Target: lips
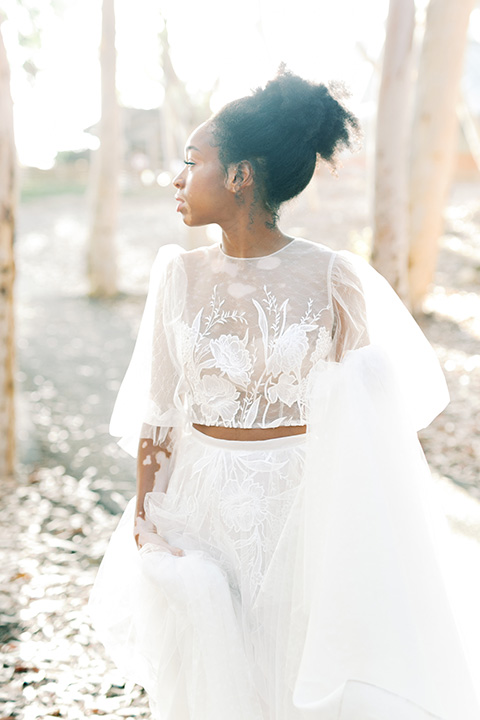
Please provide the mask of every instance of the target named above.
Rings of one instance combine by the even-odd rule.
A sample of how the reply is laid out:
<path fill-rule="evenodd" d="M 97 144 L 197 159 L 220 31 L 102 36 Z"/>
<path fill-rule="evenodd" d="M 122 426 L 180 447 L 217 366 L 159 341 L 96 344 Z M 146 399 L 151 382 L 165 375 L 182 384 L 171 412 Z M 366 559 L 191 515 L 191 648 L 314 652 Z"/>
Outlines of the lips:
<path fill-rule="evenodd" d="M 174 198 L 177 203 L 177 206 L 176 211 L 179 212 L 185 203 L 184 199 L 178 196 L 174 196 L 176 197 Z"/>

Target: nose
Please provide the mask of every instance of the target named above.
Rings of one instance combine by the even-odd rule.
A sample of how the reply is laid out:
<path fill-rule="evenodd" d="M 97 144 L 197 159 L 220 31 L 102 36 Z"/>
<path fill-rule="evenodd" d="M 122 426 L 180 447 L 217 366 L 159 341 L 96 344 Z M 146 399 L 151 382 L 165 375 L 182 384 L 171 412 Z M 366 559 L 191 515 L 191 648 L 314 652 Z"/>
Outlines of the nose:
<path fill-rule="evenodd" d="M 174 187 L 179 188 L 183 186 L 184 182 L 183 175 L 185 168 L 184 168 L 173 178 L 172 183 Z"/>

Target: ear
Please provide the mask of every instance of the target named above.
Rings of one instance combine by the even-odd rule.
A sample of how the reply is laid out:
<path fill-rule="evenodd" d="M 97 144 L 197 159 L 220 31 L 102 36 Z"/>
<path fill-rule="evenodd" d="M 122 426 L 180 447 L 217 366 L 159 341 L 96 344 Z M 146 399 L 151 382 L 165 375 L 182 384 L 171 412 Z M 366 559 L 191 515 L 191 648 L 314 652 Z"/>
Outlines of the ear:
<path fill-rule="evenodd" d="M 253 168 L 250 162 L 246 160 L 232 164 L 228 167 L 227 174 L 226 185 L 227 189 L 234 193 L 238 193 L 245 188 L 253 184 L 254 178 Z"/>

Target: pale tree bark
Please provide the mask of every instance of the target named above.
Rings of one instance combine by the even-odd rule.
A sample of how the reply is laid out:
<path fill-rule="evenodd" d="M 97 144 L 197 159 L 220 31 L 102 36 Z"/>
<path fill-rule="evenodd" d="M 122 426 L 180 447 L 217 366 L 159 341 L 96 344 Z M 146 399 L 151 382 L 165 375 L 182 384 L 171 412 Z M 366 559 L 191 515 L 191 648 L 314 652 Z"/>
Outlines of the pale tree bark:
<path fill-rule="evenodd" d="M 160 117 L 163 161 L 166 169 L 171 170 L 175 168 L 175 164 L 178 160 L 183 158 L 183 147 L 191 129 L 191 109 L 188 97 L 183 84 L 177 75 L 171 61 L 167 27 L 165 27 L 160 35 L 162 66 L 163 71 L 164 99 L 160 111 Z"/>
<path fill-rule="evenodd" d="M 478 170 L 480 171 L 480 134 L 476 120 L 464 97 L 459 104 L 457 115 L 463 131 L 469 150 Z"/>
<path fill-rule="evenodd" d="M 438 241 L 443 229 L 443 211 L 450 183 L 458 137 L 458 126 L 456 113 L 469 18 L 475 0 L 430 0 L 427 12 L 425 32 L 419 65 L 411 147 L 410 191 L 410 239 L 409 272 L 410 299 L 414 310 L 420 310 L 423 298 L 434 276 L 438 247 Z"/>
<path fill-rule="evenodd" d="M 163 103 L 160 109 L 160 119 L 162 142 L 162 153 L 164 165 L 167 170 L 176 174 L 178 170 L 178 161 L 183 159 L 185 142 L 193 128 L 193 107 L 184 84 L 178 76 L 175 70 L 171 58 L 167 24 L 159 36 L 160 37 L 165 94 Z M 205 226 L 190 228 L 182 227 L 182 245 L 187 249 L 192 249 L 208 243 L 208 239 Z"/>
<path fill-rule="evenodd" d="M 92 220 L 88 250 L 88 270 L 90 285 L 90 294 L 99 297 L 111 297 L 117 293 L 117 261 L 115 239 L 117 222 L 119 193 L 118 180 L 120 160 L 119 111 L 116 93 L 116 82 L 115 17 L 114 0 L 103 0 L 102 12 L 101 71 L 101 94 L 100 147 L 96 152 L 93 161 L 91 194 L 92 204 Z"/>
<path fill-rule="evenodd" d="M 390 0 L 377 115 L 375 155 L 373 265 L 390 283 L 404 301 L 408 302 L 408 139 L 412 80 L 412 50 L 415 19 L 415 0 Z"/>
<path fill-rule="evenodd" d="M 14 238 L 16 194 L 16 158 L 13 128 L 13 107 L 10 89 L 10 72 L 2 35 L 0 28 L 0 477 L 6 477 L 14 475 L 15 455 L 14 371 L 15 366 L 14 315 L 13 298 L 15 269 L 14 258 Z"/>

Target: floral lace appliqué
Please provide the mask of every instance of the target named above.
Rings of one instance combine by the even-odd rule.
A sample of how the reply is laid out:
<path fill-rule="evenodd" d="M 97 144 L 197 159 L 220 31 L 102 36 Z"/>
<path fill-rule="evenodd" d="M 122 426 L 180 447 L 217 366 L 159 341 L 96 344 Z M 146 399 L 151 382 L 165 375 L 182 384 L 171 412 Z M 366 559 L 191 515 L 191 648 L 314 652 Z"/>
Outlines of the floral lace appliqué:
<path fill-rule="evenodd" d="M 316 364 L 319 360 L 324 360 L 331 348 L 333 341 L 331 335 L 323 325 L 319 330 L 315 348 L 310 358 L 312 365 Z"/>
<path fill-rule="evenodd" d="M 236 427 L 273 427 L 283 424 L 300 424 L 304 416 L 306 377 L 309 367 L 326 356 L 331 343 L 330 333 L 319 321 L 324 308 L 315 313 L 312 299 L 306 300 L 306 310 L 298 322 L 289 322 L 289 300 L 279 303 L 275 295 L 265 287 L 263 296 L 259 301 L 251 299 L 251 311 L 258 324 L 258 332 L 246 318 L 246 311 L 227 309 L 215 285 L 210 301 L 208 313 L 202 308 L 195 317 L 191 326 L 182 321 L 180 333 L 180 356 L 192 393 L 193 411 L 196 421 L 211 425 L 220 424 Z M 281 407 L 292 409 L 290 417 Z"/>
<path fill-rule="evenodd" d="M 215 367 L 219 368 L 221 372 L 227 374 L 233 383 L 246 387 L 248 384 L 252 367 L 251 356 L 246 348 L 248 341 L 248 330 L 242 340 L 237 336 L 230 334 L 226 335 L 222 335 L 217 339 L 211 339 L 209 346 L 215 361 Z"/>
<path fill-rule="evenodd" d="M 264 489 L 261 484 L 253 482 L 249 479 L 245 479 L 241 482 L 236 484 L 232 483 L 226 485 L 220 504 L 220 509 L 223 520 L 228 527 L 238 532 L 249 532 L 263 522 L 267 513 L 267 502 Z"/>

